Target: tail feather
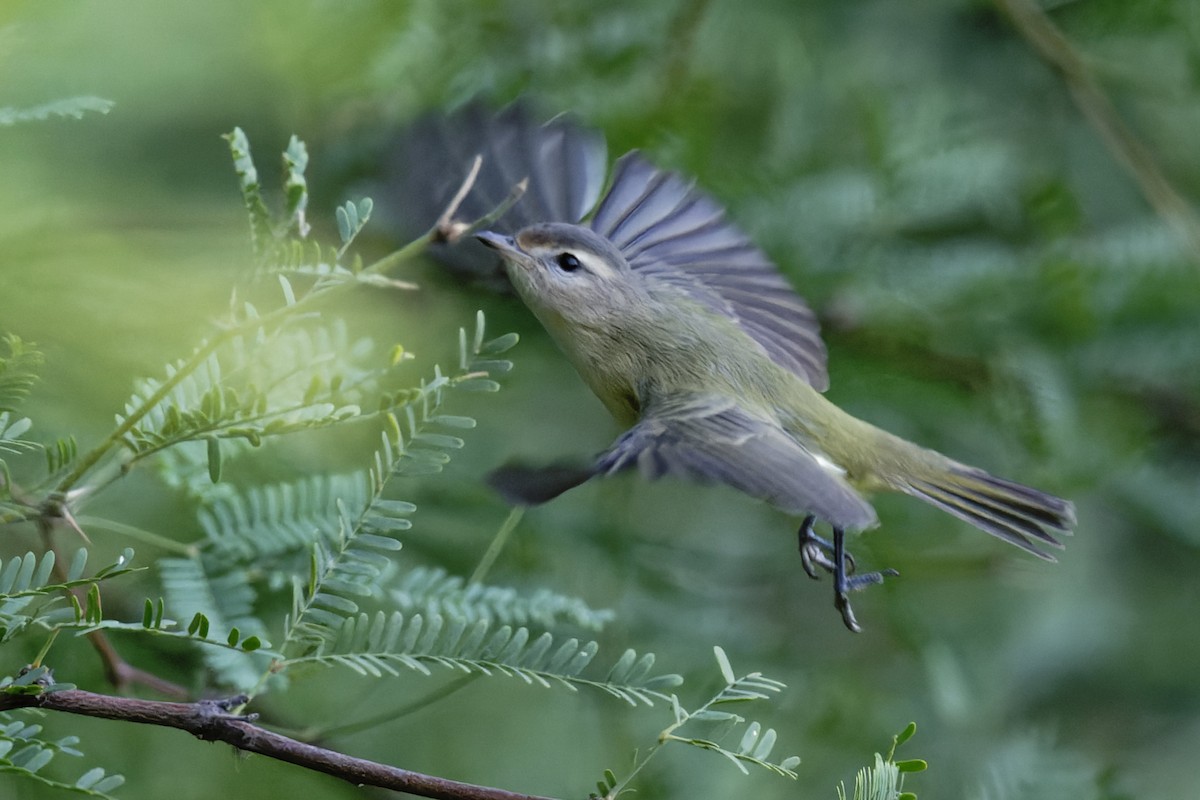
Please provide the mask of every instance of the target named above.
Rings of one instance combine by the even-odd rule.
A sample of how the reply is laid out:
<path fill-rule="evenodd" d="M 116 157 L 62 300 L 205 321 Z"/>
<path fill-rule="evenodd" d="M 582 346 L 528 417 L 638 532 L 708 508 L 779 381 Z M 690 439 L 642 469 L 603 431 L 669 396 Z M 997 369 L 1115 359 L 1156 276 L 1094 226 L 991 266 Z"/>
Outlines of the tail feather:
<path fill-rule="evenodd" d="M 903 488 L 905 492 L 971 524 L 986 532 L 1049 561 L 1056 561 L 1041 545 L 1063 548 L 1051 531 L 1069 535 L 1075 523 L 1074 507 L 1070 502 L 1029 487 L 993 476 L 981 470 L 954 464 L 946 472 L 930 478 L 909 480 Z"/>

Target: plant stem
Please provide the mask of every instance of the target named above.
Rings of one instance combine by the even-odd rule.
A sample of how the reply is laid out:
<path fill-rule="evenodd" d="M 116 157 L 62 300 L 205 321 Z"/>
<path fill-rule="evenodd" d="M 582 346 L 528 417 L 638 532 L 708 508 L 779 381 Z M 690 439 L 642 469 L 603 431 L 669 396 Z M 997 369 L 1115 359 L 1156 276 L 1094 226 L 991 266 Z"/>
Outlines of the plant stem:
<path fill-rule="evenodd" d="M 1193 259 L 1200 265 L 1200 220 L 1190 203 L 1177 192 L 1156 162 L 1152 153 L 1123 120 L 1089 69 L 1084 59 L 1057 27 L 1048 15 L 1031 0 L 995 0 L 996 4 L 1009 18 L 1019 33 L 1044 60 L 1061 75 L 1078 108 L 1097 131 L 1108 150 L 1136 181 L 1143 195 L 1154 210 L 1177 229 L 1192 252 Z"/>
<path fill-rule="evenodd" d="M 468 581 L 468 585 L 481 583 L 488 573 L 504 547 L 511 534 L 523 516 L 525 506 L 514 506 L 498 530 Z"/>

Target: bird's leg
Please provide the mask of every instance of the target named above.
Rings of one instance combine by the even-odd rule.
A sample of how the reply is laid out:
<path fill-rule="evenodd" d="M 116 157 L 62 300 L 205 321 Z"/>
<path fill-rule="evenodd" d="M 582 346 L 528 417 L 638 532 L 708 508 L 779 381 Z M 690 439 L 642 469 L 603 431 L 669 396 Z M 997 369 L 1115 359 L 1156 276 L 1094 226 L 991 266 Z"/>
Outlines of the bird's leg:
<path fill-rule="evenodd" d="M 803 567 L 808 575 L 814 579 L 818 578 L 817 566 L 834 575 L 835 606 L 840 613 L 847 628 L 855 632 L 861 631 L 851 607 L 848 595 L 850 591 L 860 590 L 870 585 L 881 584 L 885 578 L 900 575 L 894 568 L 855 575 L 855 560 L 845 549 L 843 528 L 834 526 L 832 544 L 814 534 L 815 516 L 809 515 L 804 520 L 798 532 L 799 543 Z"/>
<path fill-rule="evenodd" d="M 829 573 L 836 573 L 836 566 L 831 557 L 834 547 L 830 542 L 815 534 L 814 528 L 816 519 L 814 515 L 808 515 L 803 521 L 798 533 L 799 550 L 801 555 L 802 565 L 807 575 L 814 580 L 819 580 L 819 574 L 816 570 L 817 565 Z M 853 556 L 846 553 L 846 574 L 851 575 L 855 572 L 856 564 Z"/>

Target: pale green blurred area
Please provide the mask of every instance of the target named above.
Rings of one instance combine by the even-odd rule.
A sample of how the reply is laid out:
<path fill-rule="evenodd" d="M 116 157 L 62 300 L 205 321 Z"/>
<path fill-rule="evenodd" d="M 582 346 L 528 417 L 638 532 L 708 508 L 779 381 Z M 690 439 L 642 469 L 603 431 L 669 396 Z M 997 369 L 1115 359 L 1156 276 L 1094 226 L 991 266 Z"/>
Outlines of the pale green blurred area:
<path fill-rule="evenodd" d="M 844 631 L 831 604 L 830 587 L 802 575 L 791 520 L 728 490 L 621 479 L 584 487 L 528 514 L 491 577 L 496 583 L 550 587 L 619 613 L 602 640 L 609 661 L 625 646 L 658 653 L 661 669 L 686 674 L 685 702 L 699 703 L 718 678 L 710 647 L 723 645 L 737 669 L 761 671 L 790 685 L 774 710 L 747 710 L 779 730 L 778 756 L 800 754 L 799 782 L 736 770 L 712 754 L 668 750 L 643 774 L 642 797 L 828 797 L 911 719 L 920 731 L 900 754 L 931 762 L 907 787 L 928 798 L 1192 797 L 1200 735 L 1200 512 L 1200 265 L 1157 219 L 1062 88 L 987 2 L 926 2 L 501 3 L 427 0 L 423 2 L 32 2 L 0 8 L 0 107 L 27 107 L 82 94 L 114 100 L 112 113 L 0 127 L 0 328 L 40 344 L 48 360 L 28 410 L 45 438 L 74 433 L 85 446 L 106 434 L 138 375 L 156 376 L 204 337 L 252 266 L 247 228 L 223 133 L 243 127 L 269 187 L 292 132 L 310 144 L 311 221 L 332 240 L 332 212 L 372 163 L 365 137 L 483 92 L 500 103 L 528 93 L 550 114 L 568 109 L 607 133 L 613 155 L 638 146 L 658 163 L 687 171 L 728 206 L 822 314 L 831 351 L 832 399 L 868 419 L 953 456 L 1075 499 L 1081 525 L 1056 565 L 1041 563 L 906 498 L 877 498 L 882 527 L 856 543 L 861 564 L 899 569 L 903 577 L 855 598 L 864 635 Z M 456 329 L 484 307 L 493 333 L 521 332 L 504 391 L 450 408 L 481 422 L 446 474 L 410 486 L 419 511 L 401 557 L 468 574 L 508 510 L 481 484 L 484 473 L 514 455 L 536 460 L 598 451 L 617 431 L 518 303 L 452 283 L 423 262 L 396 275 L 423 283 L 419 296 L 362 291 L 336 307 L 383 352 L 397 341 L 415 354 L 412 380 L 454 359 Z M 620 773 L 670 720 L 667 709 L 631 711 L 608 697 L 538 689 L 495 677 L 397 722 L 327 744 L 402 767 L 529 792 L 581 798 L 607 766 Z M 1200 190 L 1200 13 L 1190 1 L 1060 3 L 1054 18 L 1083 50 L 1117 106 L 1194 208 Z M 122 798 L 361 794 L 353 788 L 255 757 L 244 761 L 184 736 L 89 720 L 47 718 L 46 727 L 81 736 L 88 760 L 128 776 Z M 264 700 L 273 718 L 300 728 L 349 722 L 422 695 L 451 676 L 369 680 L 319 672 Z M 87 510 L 190 542 L 199 535 L 190 507 L 179 507 L 148 471 L 136 472 Z M 318 437 L 256 452 L 231 466 L 229 480 L 260 481 L 360 463 L 363 443 Z M 134 663 L 189 682 L 193 656 L 118 641 Z M 105 691 L 91 651 L 68 642 L 54 663 L 60 679 Z M 155 588 L 152 572 L 125 596 L 110 588 L 105 609 L 132 619 Z M 368 260 L 403 242 L 378 222 L 361 248 Z M 33 785 L 1 777 L 4 797 L 44 797 Z M 1029 775 L 1030 788 L 995 789 L 996 775 Z M 17 555 L 37 543 L 16 532 L 0 554 Z M 109 555 L 129 543 L 101 531 L 95 548 Z M 0 670 L 10 674 L 29 654 L 10 653 Z"/>

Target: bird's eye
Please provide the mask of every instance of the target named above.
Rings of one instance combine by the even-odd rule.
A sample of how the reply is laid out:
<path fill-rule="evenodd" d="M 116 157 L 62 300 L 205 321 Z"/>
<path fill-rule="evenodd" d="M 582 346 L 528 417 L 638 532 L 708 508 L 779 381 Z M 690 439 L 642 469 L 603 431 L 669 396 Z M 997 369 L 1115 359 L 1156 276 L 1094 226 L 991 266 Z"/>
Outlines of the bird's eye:
<path fill-rule="evenodd" d="M 581 263 L 575 255 L 567 252 L 563 252 L 558 255 L 555 260 L 558 267 L 565 272 L 573 272 L 581 267 Z"/>

